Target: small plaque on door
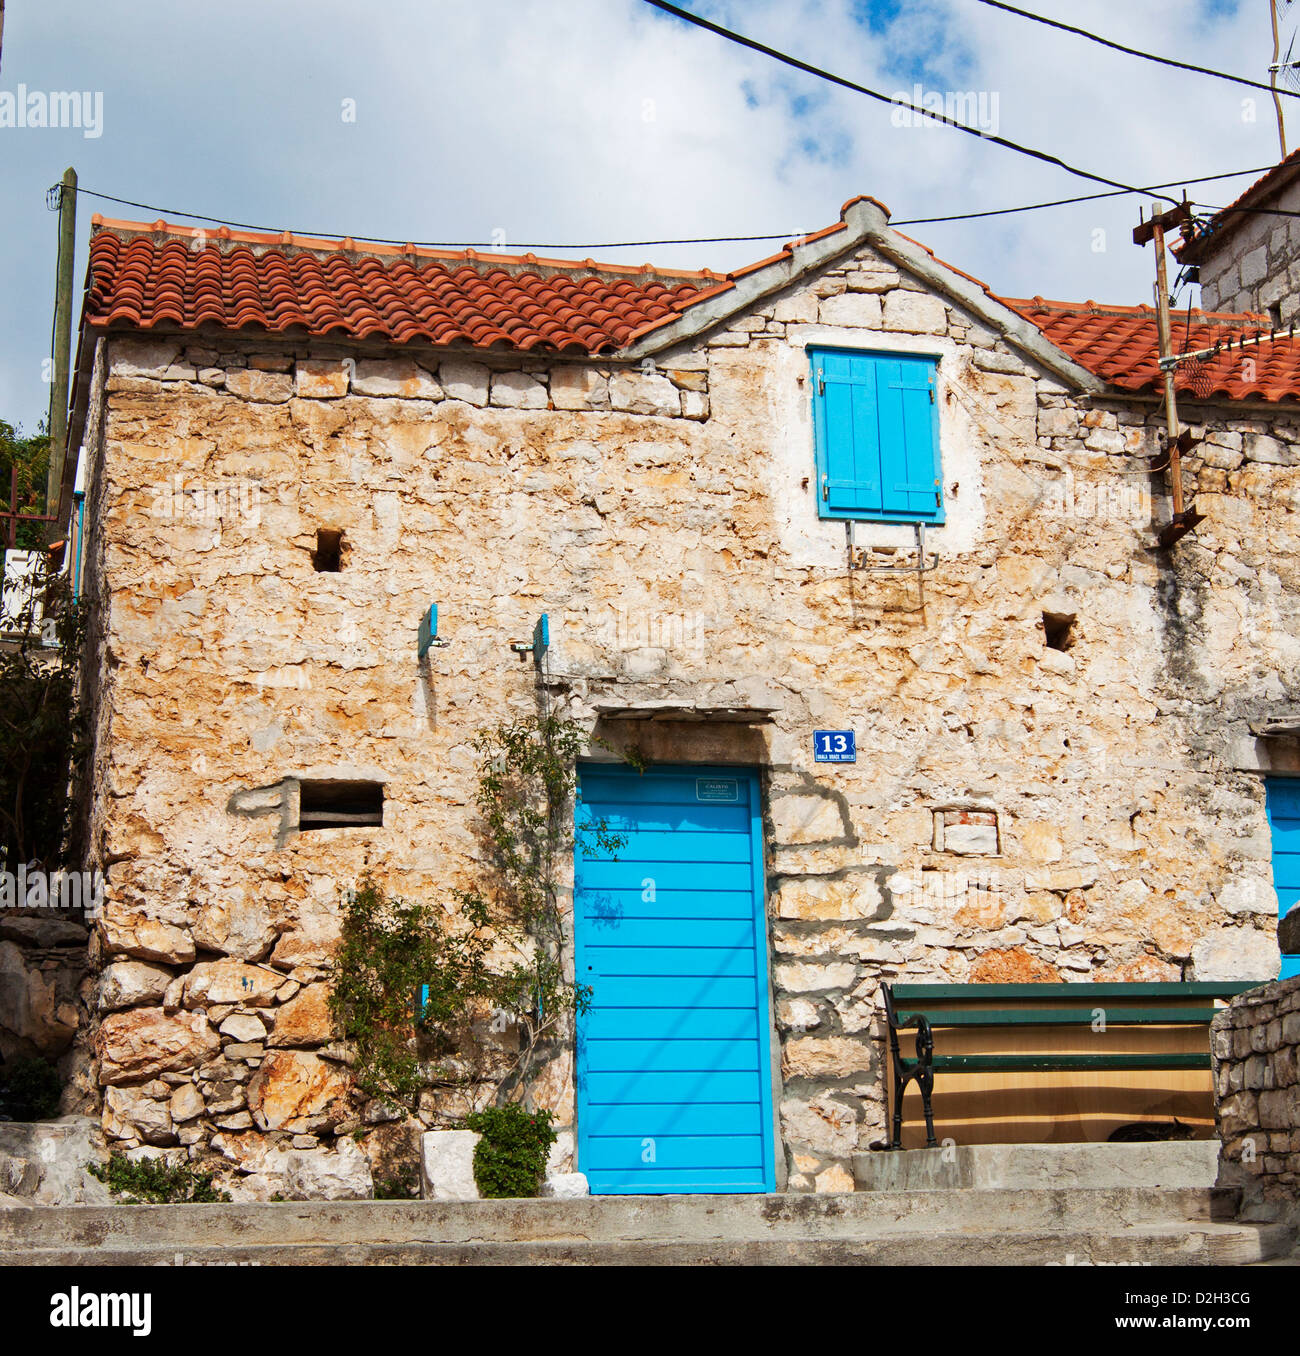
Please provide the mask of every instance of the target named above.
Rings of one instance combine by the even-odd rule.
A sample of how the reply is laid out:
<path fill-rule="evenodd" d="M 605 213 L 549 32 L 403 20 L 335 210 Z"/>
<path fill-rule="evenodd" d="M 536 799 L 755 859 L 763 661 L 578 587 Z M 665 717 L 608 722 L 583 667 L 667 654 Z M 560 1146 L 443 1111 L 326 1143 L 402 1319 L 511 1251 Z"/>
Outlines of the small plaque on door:
<path fill-rule="evenodd" d="M 697 801 L 728 802 L 739 802 L 739 779 L 717 778 L 697 778 L 696 785 Z"/>

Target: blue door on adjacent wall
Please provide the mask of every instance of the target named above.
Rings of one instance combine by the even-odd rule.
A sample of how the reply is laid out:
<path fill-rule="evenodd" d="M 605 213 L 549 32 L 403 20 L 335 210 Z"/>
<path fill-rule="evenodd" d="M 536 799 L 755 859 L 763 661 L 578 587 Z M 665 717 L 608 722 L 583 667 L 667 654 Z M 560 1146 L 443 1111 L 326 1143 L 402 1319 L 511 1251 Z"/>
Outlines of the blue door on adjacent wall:
<path fill-rule="evenodd" d="M 643 773 L 620 764 L 581 767 L 575 859 L 576 982 L 590 988 L 590 1007 L 577 1021 L 578 1164 L 595 1194 L 734 1193 L 774 1191 L 774 1174 L 762 842 L 758 777 L 753 771 L 721 767 L 652 766 Z M 624 840 L 610 851 L 596 843 L 594 824 Z"/>
<path fill-rule="evenodd" d="M 1266 783 L 1267 803 L 1272 833 L 1274 882 L 1279 904 L 1279 915 L 1285 915 L 1300 898 L 1300 779 L 1268 779 Z M 1300 973 L 1300 954 L 1282 956 L 1280 978 L 1286 978 Z"/>

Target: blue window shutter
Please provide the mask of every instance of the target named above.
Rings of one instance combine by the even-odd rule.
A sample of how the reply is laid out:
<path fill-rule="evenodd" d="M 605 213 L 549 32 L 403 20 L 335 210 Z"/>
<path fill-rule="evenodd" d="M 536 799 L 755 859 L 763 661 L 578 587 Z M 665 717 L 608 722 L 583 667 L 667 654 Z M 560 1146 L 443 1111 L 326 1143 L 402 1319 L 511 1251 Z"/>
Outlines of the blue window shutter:
<path fill-rule="evenodd" d="M 812 350 L 818 473 L 818 507 L 820 516 L 882 520 L 942 522 L 942 509 L 934 360 L 919 356 Z"/>

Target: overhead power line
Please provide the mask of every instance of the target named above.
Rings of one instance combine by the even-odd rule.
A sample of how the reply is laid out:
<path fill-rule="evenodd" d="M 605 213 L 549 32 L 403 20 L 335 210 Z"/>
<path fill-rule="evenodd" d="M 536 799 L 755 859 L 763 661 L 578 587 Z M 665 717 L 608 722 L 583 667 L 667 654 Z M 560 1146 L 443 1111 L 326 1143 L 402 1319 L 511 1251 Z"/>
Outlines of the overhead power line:
<path fill-rule="evenodd" d="M 890 224 L 897 227 L 971 220 L 1022 213 L 1122 196 L 1135 192 L 1150 194 L 1156 190 L 1264 173 L 1270 166 L 1205 176 L 1177 179 L 1135 190 L 1117 189 L 1004 208 L 899 220 Z M 594 242 L 522 242 L 509 245 L 511 249 L 593 250 L 654 246 L 761 242 L 803 238 L 807 231 L 782 232 L 744 235 Z M 280 226 L 246 223 L 191 211 L 131 200 L 77 185 L 75 190 L 78 194 L 139 209 L 164 219 L 181 217 L 214 225 L 279 235 L 286 229 Z M 353 235 L 352 238 L 368 244 L 411 245 L 421 248 L 465 249 L 478 246 L 493 248 L 488 242 L 469 240 L 447 241 L 414 241 Z M 343 237 L 339 231 L 291 229 L 289 233 L 296 236 L 334 241 Z"/>
<path fill-rule="evenodd" d="M 1073 166 L 1059 157 L 969 125 L 947 115 L 912 103 L 902 97 L 893 97 L 801 60 L 663 0 L 644 0 L 647 4 L 695 26 L 789 66 L 888 105 L 907 108 L 918 115 L 938 122 L 1038 161 L 1052 165 L 1080 178 L 1129 192 L 1149 192 L 1144 189 Z M 1166 198 L 1172 204 L 1177 200 Z"/>
<path fill-rule="evenodd" d="M 907 226 L 962 221 L 1013 214 L 1122 196 L 1138 190 L 1119 189 L 1052 200 L 1015 207 L 953 214 L 941 216 L 903 220 L 890 223 L 894 226 Z M 1258 169 L 1244 170 L 1221 174 L 1179 179 L 1150 186 L 1140 190 L 1144 194 L 1149 194 L 1158 189 L 1177 187 L 1248 175 L 1260 175 L 1273 166 L 1266 166 Z"/>
<path fill-rule="evenodd" d="M 1109 49 L 1165 66 L 1211 77 L 1259 90 L 1272 94 L 1274 89 L 1270 84 L 1199 65 L 1161 56 L 1122 44 L 1085 29 L 1026 10 L 1000 0 L 976 0 L 976 2 L 1052 28 L 1072 34 Z M 1300 98 L 1300 93 L 1279 88 L 1278 93 Z"/>
<path fill-rule="evenodd" d="M 797 230 L 775 233 L 735 236 L 636 240 L 580 244 L 524 242 L 509 242 L 509 250 L 559 249 L 600 249 L 661 246 L 685 244 L 738 243 L 797 238 L 806 233 Z M 182 217 L 237 229 L 277 234 L 284 232 L 284 227 L 235 221 L 204 214 L 159 206 L 131 200 L 85 188 L 77 187 L 77 193 L 168 217 Z M 486 249 L 503 248 L 491 242 L 470 240 L 450 241 L 417 241 L 372 237 L 352 236 L 371 244 L 456 249 L 479 246 Z M 289 233 L 298 236 L 335 240 L 343 238 L 336 232 L 292 228 Z"/>

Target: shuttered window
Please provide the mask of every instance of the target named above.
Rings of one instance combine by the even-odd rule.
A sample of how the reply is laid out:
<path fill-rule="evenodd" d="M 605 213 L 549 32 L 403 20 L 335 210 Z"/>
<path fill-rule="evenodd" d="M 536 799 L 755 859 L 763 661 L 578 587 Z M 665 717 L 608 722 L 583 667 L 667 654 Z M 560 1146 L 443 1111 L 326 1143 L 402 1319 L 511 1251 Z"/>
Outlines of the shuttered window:
<path fill-rule="evenodd" d="M 944 521 L 936 396 L 936 359 L 925 356 L 812 349 L 818 512 L 824 518 L 936 523 Z"/>

